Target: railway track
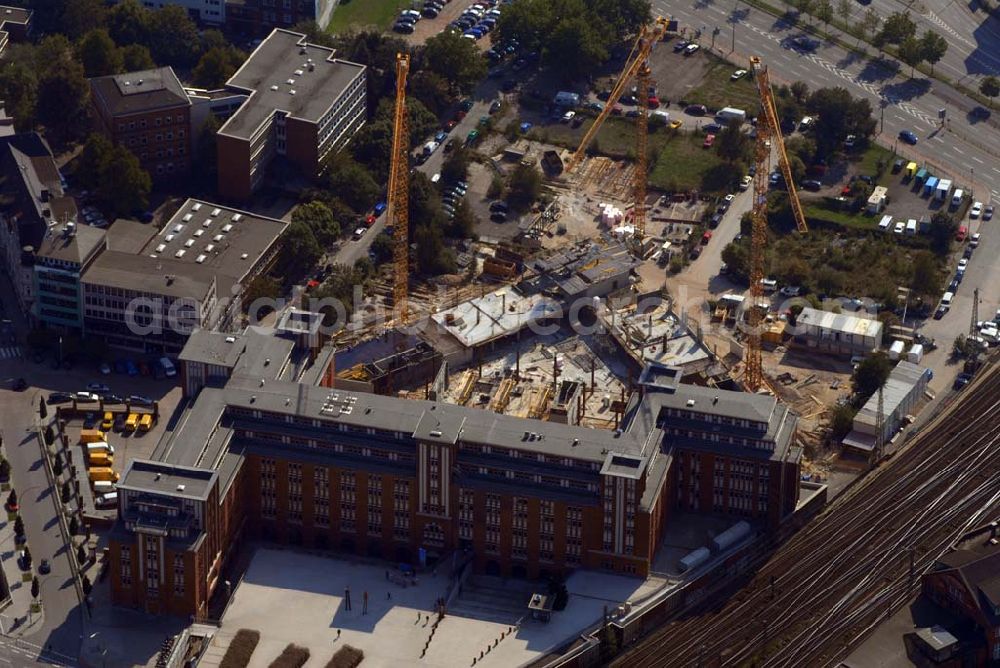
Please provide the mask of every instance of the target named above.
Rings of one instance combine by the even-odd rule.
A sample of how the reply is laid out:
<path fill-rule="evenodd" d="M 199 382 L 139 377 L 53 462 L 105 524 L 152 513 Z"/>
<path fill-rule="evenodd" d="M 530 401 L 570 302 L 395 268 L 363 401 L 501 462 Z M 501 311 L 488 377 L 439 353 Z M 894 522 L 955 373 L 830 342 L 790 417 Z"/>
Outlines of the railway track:
<path fill-rule="evenodd" d="M 652 633 L 633 650 L 619 657 L 612 665 L 631 668 L 641 666 L 737 666 L 748 665 L 786 667 L 835 665 L 845 652 L 919 591 L 919 576 L 970 527 L 1000 517 L 1000 370 L 991 365 L 966 395 L 928 425 L 903 452 L 874 471 L 777 550 L 747 586 L 713 609 L 706 605 Z"/>

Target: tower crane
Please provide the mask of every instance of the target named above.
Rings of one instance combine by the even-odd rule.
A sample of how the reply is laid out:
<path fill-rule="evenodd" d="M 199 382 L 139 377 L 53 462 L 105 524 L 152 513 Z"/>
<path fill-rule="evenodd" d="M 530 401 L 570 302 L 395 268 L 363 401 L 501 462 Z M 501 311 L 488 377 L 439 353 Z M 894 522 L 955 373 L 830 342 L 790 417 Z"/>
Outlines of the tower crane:
<path fill-rule="evenodd" d="M 410 56 L 406 53 L 397 53 L 396 62 L 396 91 L 393 127 L 393 141 L 390 159 L 390 171 L 388 189 L 387 221 L 393 228 L 393 260 L 394 268 L 393 307 L 396 323 L 402 325 L 406 324 L 408 317 L 409 244 L 408 239 L 408 198 L 409 176 L 408 163 L 409 133 L 406 100 L 406 82 L 410 65 Z"/>
<path fill-rule="evenodd" d="M 605 105 L 585 134 L 579 146 L 567 163 L 566 172 L 571 172 L 581 161 L 587 148 L 624 92 L 628 84 L 634 79 L 638 87 L 639 112 L 637 122 L 636 164 L 633 180 L 633 194 L 634 198 L 633 219 L 636 240 L 641 241 L 645 235 L 647 163 L 648 92 L 650 81 L 650 69 L 647 61 L 653 46 L 662 39 L 667 29 L 668 20 L 659 16 L 651 26 L 643 26 L 634 44 L 624 67 Z"/>
<path fill-rule="evenodd" d="M 782 136 L 767 70 L 759 57 L 754 56 L 749 59 L 758 91 L 761 105 L 754 151 L 756 170 L 753 183 L 752 228 L 751 237 L 749 335 L 744 357 L 745 367 L 744 384 L 749 391 L 757 393 L 765 383 L 761 359 L 761 316 L 759 305 L 763 297 L 764 261 L 764 250 L 767 239 L 767 197 L 769 186 L 769 172 L 772 143 L 778 155 L 780 168 L 785 180 L 789 199 L 798 230 L 803 233 L 808 231 L 802 207 L 798 197 Z"/>

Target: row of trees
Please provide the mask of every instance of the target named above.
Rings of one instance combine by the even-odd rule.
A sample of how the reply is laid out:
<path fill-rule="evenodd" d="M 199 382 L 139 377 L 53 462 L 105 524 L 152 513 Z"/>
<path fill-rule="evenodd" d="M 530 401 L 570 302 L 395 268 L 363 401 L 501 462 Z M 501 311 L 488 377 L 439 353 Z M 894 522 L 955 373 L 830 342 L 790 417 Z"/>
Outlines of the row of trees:
<path fill-rule="evenodd" d="M 517 40 L 525 52 L 538 52 L 544 67 L 557 76 L 568 80 L 589 74 L 607 62 L 613 52 L 629 36 L 636 34 L 641 26 L 648 24 L 651 19 L 650 3 L 646 0 L 515 0 L 504 9 L 496 29 L 502 41 Z"/>

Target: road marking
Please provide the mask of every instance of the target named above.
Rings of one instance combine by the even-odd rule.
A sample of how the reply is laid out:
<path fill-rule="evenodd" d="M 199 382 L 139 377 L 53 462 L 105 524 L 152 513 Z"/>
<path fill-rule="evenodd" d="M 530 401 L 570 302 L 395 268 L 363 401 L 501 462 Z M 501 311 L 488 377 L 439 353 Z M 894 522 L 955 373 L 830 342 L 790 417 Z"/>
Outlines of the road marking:
<path fill-rule="evenodd" d="M 984 164 L 984 162 L 980 159 L 978 157 L 972 156 L 971 159 L 980 164 Z"/>
<path fill-rule="evenodd" d="M 21 357 L 21 351 L 19 347 L 4 347 L 0 349 L 0 359 L 13 359 Z"/>
<path fill-rule="evenodd" d="M 964 156 L 966 154 L 961 149 L 956 146 L 954 146 L 952 147 L 954 151 Z"/>

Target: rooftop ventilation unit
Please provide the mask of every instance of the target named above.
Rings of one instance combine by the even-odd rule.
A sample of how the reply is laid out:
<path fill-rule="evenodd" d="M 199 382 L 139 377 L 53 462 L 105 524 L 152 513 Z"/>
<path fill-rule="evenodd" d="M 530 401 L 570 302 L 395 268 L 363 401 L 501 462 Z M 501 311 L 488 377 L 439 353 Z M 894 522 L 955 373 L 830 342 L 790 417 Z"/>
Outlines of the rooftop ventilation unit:
<path fill-rule="evenodd" d="M 241 259 L 248 259 L 248 257 L 249 257 L 247 253 L 243 253 L 242 255 L 241 253 Z"/>
<path fill-rule="evenodd" d="M 184 222 L 188 222 L 193 218 L 193 214 L 189 213 L 188 213 L 183 216 L 183 220 Z"/>
<path fill-rule="evenodd" d="M 175 234 L 167 234 L 164 238 L 165 241 L 169 243 L 170 242 L 175 238 Z"/>
<path fill-rule="evenodd" d="M 224 340 L 228 343 L 235 343 L 236 339 L 236 338 L 232 336 L 229 336 Z"/>
<path fill-rule="evenodd" d="M 439 430 L 433 430 L 428 433 L 432 437 L 438 438 L 442 436 L 442 432 Z"/>
<path fill-rule="evenodd" d="M 186 248 L 190 248 L 194 245 L 195 241 L 194 239 L 189 239 L 184 244 Z"/>
<path fill-rule="evenodd" d="M 194 234 L 195 237 L 199 237 L 203 235 L 205 231 L 206 230 L 201 229 L 199 229 L 195 231 Z"/>
<path fill-rule="evenodd" d="M 227 224 L 222 227 L 222 231 L 223 233 L 227 233 L 231 230 L 233 226 L 231 224 Z"/>
<path fill-rule="evenodd" d="M 200 264 L 204 262 L 207 257 L 205 254 L 201 254 L 196 258 L 196 262 Z"/>
<path fill-rule="evenodd" d="M 197 202 L 192 205 L 192 211 L 196 212 L 200 210 L 202 206 L 201 202 Z"/>
<path fill-rule="evenodd" d="M 217 216 L 221 213 L 221 209 L 219 208 L 214 208 L 210 214 L 211 217 L 215 217 Z"/>
<path fill-rule="evenodd" d="M 695 400 L 693 399 L 688 399 L 685 406 L 692 407 L 695 405 Z"/>
<path fill-rule="evenodd" d="M 219 242 L 223 239 L 223 235 L 221 234 L 216 234 L 213 238 L 213 239 L 215 242 Z"/>
<path fill-rule="evenodd" d="M 215 246 L 214 244 L 208 244 L 205 249 L 207 253 L 208 252 L 212 252 L 214 250 Z"/>
<path fill-rule="evenodd" d="M 295 79 L 293 78 L 289 78 L 286 82 L 289 86 L 294 85 L 295 81 Z"/>
<path fill-rule="evenodd" d="M 270 90 L 274 91 L 278 91 L 279 90 L 279 86 L 277 85 L 272 85 L 270 88 Z"/>
<path fill-rule="evenodd" d="M 186 488 L 184 484 L 178 484 L 176 488 L 177 491 L 180 492 L 184 492 Z"/>
<path fill-rule="evenodd" d="M 211 224 L 212 223 L 211 219 L 207 219 L 202 223 L 203 227 L 208 228 Z"/>
<path fill-rule="evenodd" d="M 160 244 L 156 246 L 155 250 L 158 254 L 164 251 L 166 247 L 166 244 Z"/>
<path fill-rule="evenodd" d="M 186 251 L 185 249 L 178 249 L 180 250 L 176 251 L 175 256 L 176 258 L 180 258 L 183 257 Z"/>
<path fill-rule="evenodd" d="M 300 69 L 296 69 L 293 73 L 297 76 L 301 76 L 303 73 L 304 72 Z"/>
<path fill-rule="evenodd" d="M 238 222 L 242 219 L 242 215 L 238 213 L 234 214 L 233 214 L 232 218 L 231 218 L 233 222 Z"/>
<path fill-rule="evenodd" d="M 177 224 L 173 229 L 174 234 L 175 233 L 179 233 L 183 231 L 185 225 L 181 224 Z"/>

